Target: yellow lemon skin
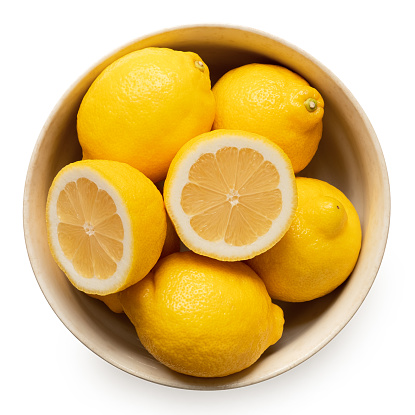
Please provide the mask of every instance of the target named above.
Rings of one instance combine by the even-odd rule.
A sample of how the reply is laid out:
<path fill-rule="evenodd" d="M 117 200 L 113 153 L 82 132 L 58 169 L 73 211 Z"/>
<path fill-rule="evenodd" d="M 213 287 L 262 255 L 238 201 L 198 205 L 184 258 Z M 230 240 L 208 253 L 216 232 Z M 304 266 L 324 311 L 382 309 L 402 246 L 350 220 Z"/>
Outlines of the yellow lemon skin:
<path fill-rule="evenodd" d="M 208 67 L 196 53 L 171 50 L 167 48 L 151 48 L 143 49 L 127 54 L 111 64 L 97 77 L 85 95 L 80 106 L 77 119 L 77 128 L 84 159 L 109 159 L 127 163 L 141 171 L 154 182 L 162 180 L 166 175 L 170 162 L 180 147 L 190 139 L 199 134 L 211 130 L 215 108 Z"/>
<path fill-rule="evenodd" d="M 339 190 L 326 182 L 311 178 L 305 178 L 297 177 L 298 208 L 291 226 L 280 242 L 268 251 L 248 261 L 249 265 L 254 269 L 263 280 L 271 297 L 275 299 L 290 302 L 300 302 L 312 300 L 323 296 L 331 292 L 346 280 L 352 271 L 357 261 L 361 246 L 362 233 L 358 215 L 354 207 L 347 197 Z"/>
<path fill-rule="evenodd" d="M 91 297 L 99 300 L 103 302 L 109 309 L 115 313 L 123 313 L 123 308 L 119 299 L 118 293 L 112 293 L 114 294 L 110 294 L 102 296 L 98 295 L 90 294 Z"/>
<path fill-rule="evenodd" d="M 104 160 L 82 160 L 70 164 L 61 169 L 55 177 L 49 190 L 46 209 L 46 222 L 49 246 L 55 261 L 76 288 L 88 294 L 107 295 L 124 289 L 134 284 L 146 276 L 156 263 L 161 254 L 166 237 L 166 213 L 162 196 L 155 185 L 143 174 L 126 163 Z M 50 219 L 50 214 L 52 210 L 52 193 L 64 175 L 71 174 L 71 171 L 84 171 L 91 170 L 119 196 L 117 202 L 122 203 L 126 210 L 128 217 L 128 225 L 124 230 L 125 237 L 123 243 L 130 245 L 123 248 L 130 252 L 130 256 L 124 259 L 130 263 L 123 276 L 118 279 L 116 283 L 109 288 L 101 289 L 99 282 L 94 289 L 87 288 L 80 283 L 79 279 L 74 278 L 69 267 L 65 266 L 58 248 L 59 241 L 55 240 L 53 236 L 53 225 Z"/>
<path fill-rule="evenodd" d="M 310 86 L 306 80 L 288 69 L 277 65 L 253 63 L 236 68 L 228 72 L 220 78 L 213 88 L 216 104 L 216 114 L 212 129 L 238 129 L 262 135 L 273 141 L 283 149 L 290 159 L 295 173 L 299 172 L 307 166 L 317 150 L 322 134 L 323 125 L 322 120 L 324 112 L 324 100 L 318 91 Z"/>
<path fill-rule="evenodd" d="M 120 300 L 126 314 L 134 325 L 141 343 L 155 358 L 168 367 L 177 372 L 198 377 L 222 377 L 242 370 L 253 364 L 269 346 L 278 341 L 282 335 L 284 320 L 282 309 L 273 304 L 261 279 L 245 263 L 227 263 L 204 257 L 189 251 L 170 255 L 162 259 L 147 277 L 135 285 L 120 293 Z"/>

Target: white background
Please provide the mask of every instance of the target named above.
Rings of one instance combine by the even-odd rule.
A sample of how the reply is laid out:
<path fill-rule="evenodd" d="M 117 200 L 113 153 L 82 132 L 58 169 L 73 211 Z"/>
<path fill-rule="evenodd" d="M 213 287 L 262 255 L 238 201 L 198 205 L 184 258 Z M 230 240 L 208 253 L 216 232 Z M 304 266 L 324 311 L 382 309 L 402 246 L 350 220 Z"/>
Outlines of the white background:
<path fill-rule="evenodd" d="M 0 8 L 1 62 L 0 66 L 1 198 L 1 370 L 1 406 L 7 414 L 39 413 L 46 414 L 92 413 L 211 414 L 358 414 L 390 411 L 395 414 L 414 413 L 414 309 L 413 302 L 415 285 L 414 256 L 414 198 L 411 174 L 413 170 L 415 147 L 414 112 L 415 108 L 414 55 L 415 33 L 411 1 L 283 1 L 159 1 L 39 1 L 2 2 Z M 205 392 L 182 390 L 158 385 L 133 377 L 112 366 L 91 352 L 66 329 L 45 300 L 29 264 L 23 237 L 22 208 L 24 181 L 31 154 L 41 128 L 58 99 L 76 79 L 108 53 L 134 39 L 166 28 L 203 23 L 236 25 L 258 29 L 279 37 L 307 51 L 337 75 L 357 98 L 373 125 L 383 150 L 389 171 L 392 199 L 391 229 L 383 262 L 371 291 L 355 316 L 334 340 L 308 361 L 278 377 L 256 385 L 227 391 Z"/>

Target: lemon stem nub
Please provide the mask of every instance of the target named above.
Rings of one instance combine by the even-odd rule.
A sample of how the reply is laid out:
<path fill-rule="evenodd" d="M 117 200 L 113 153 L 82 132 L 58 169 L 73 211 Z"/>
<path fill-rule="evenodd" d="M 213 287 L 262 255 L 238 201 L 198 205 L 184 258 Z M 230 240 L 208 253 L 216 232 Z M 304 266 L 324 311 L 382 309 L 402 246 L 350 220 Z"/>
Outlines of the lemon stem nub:
<path fill-rule="evenodd" d="M 318 105 L 316 100 L 312 98 L 308 98 L 304 103 L 304 104 L 306 108 L 309 112 L 312 112 L 316 110 Z"/>
<path fill-rule="evenodd" d="M 202 72 L 204 72 L 205 68 L 204 63 L 202 61 L 198 60 L 196 62 L 195 60 L 195 64 L 194 62 L 196 68 L 200 70 Z"/>

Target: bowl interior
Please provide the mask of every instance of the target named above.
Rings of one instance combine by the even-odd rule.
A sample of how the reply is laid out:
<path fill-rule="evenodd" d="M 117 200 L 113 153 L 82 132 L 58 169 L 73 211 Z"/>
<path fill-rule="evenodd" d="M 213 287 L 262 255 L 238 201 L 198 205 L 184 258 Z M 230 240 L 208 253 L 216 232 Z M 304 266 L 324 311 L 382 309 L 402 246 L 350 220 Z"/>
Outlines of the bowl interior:
<path fill-rule="evenodd" d="M 382 153 L 373 129 L 359 105 L 339 80 L 318 62 L 304 52 L 280 40 L 252 30 L 220 26 L 196 26 L 165 31 L 133 42 L 104 59 L 74 84 L 59 102 L 43 128 L 33 153 L 27 176 L 24 201 L 24 220 L 26 244 L 35 275 L 46 298 L 60 319 L 77 338 L 98 355 L 117 367 L 141 378 L 170 386 L 193 389 L 225 389 L 249 385 L 279 375 L 305 360 L 323 347 L 346 325 L 366 296 L 374 280 L 382 258 L 388 233 L 390 205 L 388 178 Z M 199 54 L 209 67 L 213 85 L 220 76 L 230 69 L 251 62 L 278 63 L 296 71 L 320 91 L 325 101 L 323 137 L 316 155 L 301 175 L 325 180 L 341 189 L 355 205 L 361 220 L 363 231 L 362 250 L 357 264 L 350 278 L 334 292 L 320 299 L 300 304 L 279 303 L 285 312 L 286 323 L 282 339 L 275 345 L 269 348 L 253 366 L 239 373 L 223 378 L 201 379 L 175 373 L 156 361 L 141 345 L 133 327 L 124 315 L 114 314 L 102 303 L 74 289 L 52 259 L 47 242 L 45 220 L 45 207 L 48 189 L 56 173 L 66 164 L 82 158 L 76 132 L 76 115 L 83 96 L 94 79 L 107 65 L 126 53 L 147 46 L 169 47 L 180 50 L 190 50 Z"/>

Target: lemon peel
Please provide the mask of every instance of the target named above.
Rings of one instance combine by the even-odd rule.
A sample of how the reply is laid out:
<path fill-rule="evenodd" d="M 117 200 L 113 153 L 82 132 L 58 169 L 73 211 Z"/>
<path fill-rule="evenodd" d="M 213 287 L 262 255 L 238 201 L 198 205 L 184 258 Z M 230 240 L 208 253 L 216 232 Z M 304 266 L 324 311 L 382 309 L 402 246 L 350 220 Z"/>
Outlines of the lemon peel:
<path fill-rule="evenodd" d="M 331 292 L 344 282 L 349 276 L 357 262 L 361 246 L 362 231 L 358 214 L 350 200 L 338 189 L 328 183 L 321 180 L 311 178 L 297 177 L 298 199 L 298 207 L 291 227 L 280 241 L 268 251 L 248 261 L 249 265 L 254 269 L 263 280 L 271 297 L 278 300 L 293 302 L 309 301 L 323 296 Z"/>
<path fill-rule="evenodd" d="M 200 256 L 192 252 L 179 252 L 161 259 L 147 277 L 119 294 L 120 301 L 126 314 L 135 327 L 138 337 L 145 348 L 159 361 L 176 372 L 199 377 L 220 377 L 241 371 L 256 362 L 267 348 L 277 342 L 282 337 L 284 322 L 283 310 L 278 306 L 273 304 L 262 281 L 250 267 L 241 262 L 224 262 Z"/>

